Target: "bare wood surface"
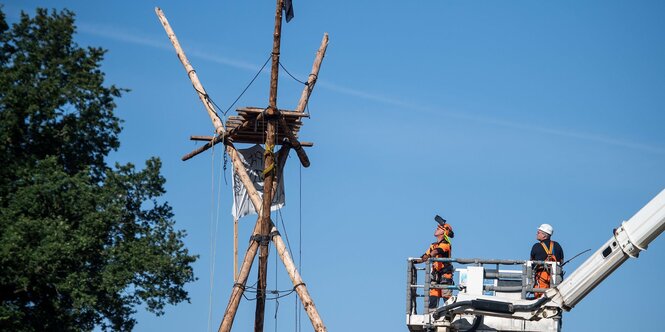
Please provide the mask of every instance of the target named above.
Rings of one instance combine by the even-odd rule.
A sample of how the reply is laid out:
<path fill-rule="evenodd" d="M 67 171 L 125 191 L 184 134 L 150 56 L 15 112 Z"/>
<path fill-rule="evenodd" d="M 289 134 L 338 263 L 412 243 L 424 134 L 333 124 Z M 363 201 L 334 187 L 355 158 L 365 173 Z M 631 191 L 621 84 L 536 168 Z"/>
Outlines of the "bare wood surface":
<path fill-rule="evenodd" d="M 309 119 L 310 115 L 306 113 L 290 111 L 286 110 L 279 109 L 278 112 L 283 115 L 287 117 L 296 117 L 300 118 L 305 117 Z M 236 110 L 239 114 L 247 113 L 251 113 L 255 114 L 262 113 L 265 109 L 260 108 L 256 107 L 243 107 L 245 108 L 240 108 Z"/>
<path fill-rule="evenodd" d="M 214 106 L 211 102 L 194 69 L 187 58 L 178 41 L 175 34 L 167 20 L 162 10 L 156 6 L 155 11 L 167 34 L 176 51 L 178 57 L 185 68 L 190 79 L 200 99 L 204 105 L 215 128 L 215 132 L 219 135 L 225 135 L 225 129 L 220 119 L 214 110 Z"/>
<path fill-rule="evenodd" d="M 215 138 L 212 136 L 195 135 L 191 135 L 190 138 L 190 140 L 197 141 L 209 141 Z"/>
<path fill-rule="evenodd" d="M 199 136 L 190 136 L 190 140 L 199 141 L 209 141 L 214 139 L 214 137 L 212 136 L 205 136 L 201 135 Z M 311 147 L 315 144 L 313 142 L 305 141 L 301 141 L 300 144 L 301 146 L 306 147 Z M 280 144 L 284 144 L 284 142 L 283 142 Z M 278 141 L 280 141 L 279 138 Z"/>
<path fill-rule="evenodd" d="M 184 161 L 188 160 L 197 155 L 205 151 L 210 148 L 214 145 L 224 140 L 224 136 L 215 136 L 214 139 L 199 147 L 183 156 L 180 160 Z"/>
<path fill-rule="evenodd" d="M 229 137 L 233 138 L 237 133 L 239 131 L 247 128 L 250 126 L 249 125 L 253 122 L 248 119 L 247 118 L 240 126 L 236 127 L 229 131 Z M 260 113 L 256 118 L 254 122 L 262 121 L 264 117 L 264 113 Z"/>
<path fill-rule="evenodd" d="M 234 263 L 233 278 L 234 282 L 237 282 L 238 272 L 238 219 L 234 217 L 234 225 L 233 246 L 233 251 Z"/>
<path fill-rule="evenodd" d="M 220 332 L 230 332 L 232 327 L 239 303 L 245 288 L 247 279 L 251 270 L 252 263 L 256 255 L 258 244 L 256 241 L 252 241 L 249 246 L 245 254 L 244 259 L 239 272 L 236 283 L 234 284 L 232 292 L 220 326 L 218 330 Z"/>
<path fill-rule="evenodd" d="M 260 236 L 267 236 L 271 228 L 270 213 L 270 209 L 272 202 L 272 190 L 275 171 L 275 163 L 273 149 L 275 142 L 275 131 L 276 131 L 274 118 L 277 110 L 277 94 L 281 36 L 282 12 L 283 0 L 276 0 L 275 19 L 275 25 L 273 39 L 272 59 L 269 102 L 269 106 L 265 113 L 269 120 L 267 126 L 266 138 L 265 143 L 267 152 L 264 155 L 264 177 L 263 210 L 265 212 L 262 216 L 260 223 Z M 256 304 L 255 319 L 255 332 L 263 332 L 266 294 L 267 280 L 268 244 L 260 243 Z"/>
<path fill-rule="evenodd" d="M 315 331 L 320 332 L 325 332 L 327 330 L 305 285 L 293 261 L 290 256 L 282 238 L 278 235 L 276 235 L 271 238 L 275 245 L 277 252 L 285 266 L 296 291 L 300 298 L 304 308 L 310 320 Z M 273 232 L 277 229 L 273 227 Z"/>
<path fill-rule="evenodd" d="M 318 74 L 327 48 L 329 38 L 327 33 L 324 33 L 320 47 L 316 55 L 310 75 L 309 75 L 307 83 L 304 88 L 297 106 L 294 112 L 303 112 L 308 102 L 310 96 L 318 78 Z"/>

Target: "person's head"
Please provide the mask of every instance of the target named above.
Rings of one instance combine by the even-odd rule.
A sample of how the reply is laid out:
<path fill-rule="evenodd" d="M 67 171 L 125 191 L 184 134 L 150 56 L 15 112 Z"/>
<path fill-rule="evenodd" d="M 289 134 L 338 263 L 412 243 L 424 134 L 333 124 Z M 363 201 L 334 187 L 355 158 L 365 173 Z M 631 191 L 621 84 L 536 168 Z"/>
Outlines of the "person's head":
<path fill-rule="evenodd" d="M 450 224 L 444 223 L 446 224 L 441 225 L 437 225 L 437 228 L 435 229 L 434 236 L 439 240 L 444 239 L 444 238 L 449 242 L 450 242 L 450 238 L 454 238 L 454 233 Z"/>
<path fill-rule="evenodd" d="M 550 239 L 553 233 L 553 228 L 551 225 L 547 224 L 543 224 L 538 227 L 537 233 L 537 237 L 536 237 L 538 241 L 542 241 L 545 240 Z"/>

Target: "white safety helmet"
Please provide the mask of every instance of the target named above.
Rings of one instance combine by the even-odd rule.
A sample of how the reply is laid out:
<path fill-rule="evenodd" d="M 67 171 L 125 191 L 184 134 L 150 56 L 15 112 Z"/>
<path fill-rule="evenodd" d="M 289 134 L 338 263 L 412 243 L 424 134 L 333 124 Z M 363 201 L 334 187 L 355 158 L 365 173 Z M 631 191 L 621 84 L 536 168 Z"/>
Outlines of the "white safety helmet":
<path fill-rule="evenodd" d="M 553 228 L 551 225 L 547 224 L 543 224 L 539 226 L 538 230 L 539 230 L 550 235 L 550 237 L 553 233 Z"/>

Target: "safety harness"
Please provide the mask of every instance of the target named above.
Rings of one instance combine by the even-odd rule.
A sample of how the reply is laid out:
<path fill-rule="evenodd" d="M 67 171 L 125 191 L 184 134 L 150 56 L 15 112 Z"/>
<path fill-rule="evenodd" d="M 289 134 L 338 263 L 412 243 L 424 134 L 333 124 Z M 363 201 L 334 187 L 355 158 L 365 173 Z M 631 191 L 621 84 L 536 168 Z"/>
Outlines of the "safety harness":
<path fill-rule="evenodd" d="M 555 241 L 550 240 L 549 250 L 547 247 L 542 241 L 540 243 L 544 250 L 547 255 L 545 261 L 557 262 L 557 258 L 553 253 L 553 248 Z"/>

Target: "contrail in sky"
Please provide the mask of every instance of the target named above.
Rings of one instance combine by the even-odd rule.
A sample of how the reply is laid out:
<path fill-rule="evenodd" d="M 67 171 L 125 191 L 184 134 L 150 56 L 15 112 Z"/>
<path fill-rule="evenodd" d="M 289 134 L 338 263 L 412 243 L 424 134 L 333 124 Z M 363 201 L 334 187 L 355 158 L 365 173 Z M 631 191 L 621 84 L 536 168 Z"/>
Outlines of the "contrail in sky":
<path fill-rule="evenodd" d="M 430 107 L 425 107 L 384 96 L 346 87 L 323 81 L 319 81 L 317 86 L 342 94 L 398 107 L 413 109 L 440 114 L 446 116 L 491 124 L 506 127 L 552 135 L 573 138 L 659 154 L 665 154 L 665 148 L 646 144 L 632 142 L 605 136 L 543 127 L 495 118 L 464 114 L 459 112 L 444 111 Z M 121 31 L 114 27 L 104 27 L 78 22 L 79 32 L 127 43 L 173 52 L 172 46 L 166 37 L 162 38 L 154 38 L 144 37 Z M 188 50 L 188 56 L 197 58 L 235 68 L 255 72 L 259 70 L 260 66 L 250 63 L 220 56 L 197 50 Z"/>

